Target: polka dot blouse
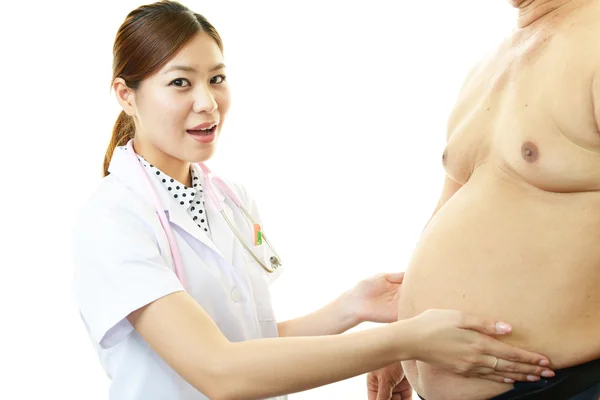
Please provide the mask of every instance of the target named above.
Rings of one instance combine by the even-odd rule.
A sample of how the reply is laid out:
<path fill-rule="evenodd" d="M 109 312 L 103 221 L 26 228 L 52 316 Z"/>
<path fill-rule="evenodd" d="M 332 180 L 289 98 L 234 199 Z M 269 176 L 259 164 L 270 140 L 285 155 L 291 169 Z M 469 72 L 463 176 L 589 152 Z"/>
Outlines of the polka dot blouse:
<path fill-rule="evenodd" d="M 162 184 L 168 192 L 181 207 L 183 207 L 193 220 L 206 234 L 210 236 L 210 232 L 208 222 L 205 211 L 205 205 L 202 187 L 195 169 L 191 167 L 192 187 L 188 187 L 167 175 L 148 162 L 143 157 L 138 156 L 145 168 L 149 169 L 152 173 Z"/>

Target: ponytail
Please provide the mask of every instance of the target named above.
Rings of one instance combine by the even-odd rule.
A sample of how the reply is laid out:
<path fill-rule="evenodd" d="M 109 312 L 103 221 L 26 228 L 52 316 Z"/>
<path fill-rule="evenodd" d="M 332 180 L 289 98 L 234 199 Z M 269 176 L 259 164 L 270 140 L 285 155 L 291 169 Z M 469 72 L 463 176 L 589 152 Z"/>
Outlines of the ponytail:
<path fill-rule="evenodd" d="M 108 169 L 112 158 L 113 153 L 116 147 L 126 145 L 129 140 L 134 137 L 134 127 L 132 118 L 123 111 L 121 111 L 115 123 L 111 139 L 105 155 L 103 167 L 103 177 L 109 175 Z"/>

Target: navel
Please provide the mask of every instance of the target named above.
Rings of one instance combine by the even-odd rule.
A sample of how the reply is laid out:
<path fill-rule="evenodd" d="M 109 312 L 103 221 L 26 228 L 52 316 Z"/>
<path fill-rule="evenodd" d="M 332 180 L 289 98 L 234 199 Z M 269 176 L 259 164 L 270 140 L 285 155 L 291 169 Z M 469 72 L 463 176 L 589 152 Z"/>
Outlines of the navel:
<path fill-rule="evenodd" d="M 524 142 L 521 148 L 521 154 L 524 160 L 530 163 L 536 162 L 539 157 L 539 151 L 536 145 L 532 142 L 527 141 L 529 142 Z"/>
<path fill-rule="evenodd" d="M 447 149 L 445 149 L 442 155 L 442 163 L 445 167 L 447 160 L 447 151 L 448 153 Z"/>

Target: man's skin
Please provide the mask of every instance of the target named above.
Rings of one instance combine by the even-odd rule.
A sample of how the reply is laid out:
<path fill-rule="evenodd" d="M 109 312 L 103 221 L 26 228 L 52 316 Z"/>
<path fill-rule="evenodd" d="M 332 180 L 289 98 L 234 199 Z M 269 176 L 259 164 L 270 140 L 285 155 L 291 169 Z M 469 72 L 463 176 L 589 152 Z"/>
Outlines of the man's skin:
<path fill-rule="evenodd" d="M 409 318 L 429 308 L 456 309 L 506 321 L 513 325 L 513 333 L 503 340 L 519 347 L 549 356 L 554 370 L 600 358 L 600 0 L 512 0 L 511 4 L 519 9 L 518 23 L 513 33 L 469 72 L 448 123 L 447 146 L 441 159 L 447 175 L 439 203 L 421 238 L 407 269 L 398 306 L 400 319 Z M 453 375 L 419 361 L 401 363 L 406 377 L 414 389 L 427 400 L 471 400 L 486 399 L 512 389 L 512 385 Z M 397 365 L 370 374 L 370 399 L 379 391 L 387 391 L 381 399 L 390 399 L 391 386 L 407 389 L 401 370 Z"/>

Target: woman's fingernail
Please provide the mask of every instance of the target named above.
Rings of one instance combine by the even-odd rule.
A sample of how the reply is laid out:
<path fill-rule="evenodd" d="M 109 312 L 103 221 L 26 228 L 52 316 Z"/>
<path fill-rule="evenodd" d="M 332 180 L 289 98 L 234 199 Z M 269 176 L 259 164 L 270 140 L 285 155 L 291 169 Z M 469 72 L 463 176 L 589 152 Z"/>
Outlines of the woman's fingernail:
<path fill-rule="evenodd" d="M 496 332 L 501 333 L 507 333 L 511 331 L 511 326 L 503 322 L 499 322 L 495 324 Z"/>
<path fill-rule="evenodd" d="M 539 364 L 539 365 L 543 366 L 547 366 L 550 365 L 549 361 L 547 360 L 541 360 Z"/>
<path fill-rule="evenodd" d="M 536 376 L 530 375 L 528 375 L 527 378 L 528 381 L 534 382 L 539 380 L 540 378 Z"/>
<path fill-rule="evenodd" d="M 550 378 L 555 376 L 555 373 L 552 371 L 546 370 L 542 372 L 541 375 L 546 378 Z"/>
<path fill-rule="evenodd" d="M 504 381 L 506 383 L 514 383 L 514 380 L 509 378 L 505 378 Z"/>

